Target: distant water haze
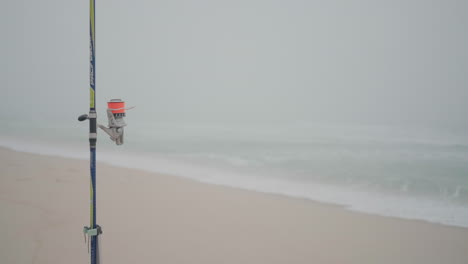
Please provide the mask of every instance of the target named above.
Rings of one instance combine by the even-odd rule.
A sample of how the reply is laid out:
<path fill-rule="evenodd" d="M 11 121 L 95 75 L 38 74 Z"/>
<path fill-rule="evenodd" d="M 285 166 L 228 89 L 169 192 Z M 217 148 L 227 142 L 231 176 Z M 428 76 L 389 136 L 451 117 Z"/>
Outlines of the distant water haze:
<path fill-rule="evenodd" d="M 131 119 L 145 122 L 264 123 L 318 123 L 467 128 L 468 38 L 465 31 L 468 22 L 464 12 L 468 7 L 465 1 L 256 1 L 141 1 L 97 1 L 97 103 L 103 117 L 106 99 L 119 97 L 138 107 Z M 88 109 L 88 3 L 84 1 L 46 1 L 7 1 L 2 9 L 1 24 L 3 35 L 9 37 L 1 44 L 2 61 L 1 68 L 3 100 L 0 107 L 2 118 L 12 117 L 34 119 L 40 114 L 44 118 L 68 119 Z"/>
<path fill-rule="evenodd" d="M 97 53 L 96 88 L 99 122 L 106 124 L 106 100 L 119 97 L 135 108 L 127 112 L 126 145 L 117 149 L 100 131 L 98 161 L 190 177 L 202 181 L 341 204 L 356 210 L 468 227 L 468 109 L 468 34 L 467 1 L 368 0 L 292 1 L 245 0 L 235 1 L 197 1 L 101 0 L 96 2 Z M 86 155 L 88 125 L 76 122 L 76 117 L 89 109 L 89 2 L 52 0 L 34 1 L 5 1 L 0 12 L 0 26 L 4 41 L 0 42 L 2 93 L 0 108 L 0 145 L 20 150 L 79 158 L 78 145 Z"/>

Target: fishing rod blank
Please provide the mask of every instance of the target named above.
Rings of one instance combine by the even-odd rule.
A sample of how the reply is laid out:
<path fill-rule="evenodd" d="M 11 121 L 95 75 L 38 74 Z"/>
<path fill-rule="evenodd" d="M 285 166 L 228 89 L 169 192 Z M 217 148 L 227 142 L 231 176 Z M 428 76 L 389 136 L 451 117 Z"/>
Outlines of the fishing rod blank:
<path fill-rule="evenodd" d="M 113 99 L 108 102 L 107 114 L 109 127 L 97 124 L 97 116 L 95 104 L 96 94 L 96 59 L 95 55 L 96 49 L 95 11 L 95 0 L 90 0 L 90 76 L 90 107 L 89 114 L 85 114 L 78 117 L 79 121 L 89 120 L 89 136 L 90 158 L 90 225 L 83 228 L 83 232 L 85 236 L 85 243 L 88 236 L 88 252 L 90 250 L 91 264 L 99 264 L 99 235 L 102 234 L 102 228 L 96 222 L 96 153 L 97 131 L 97 126 L 104 130 L 117 145 L 123 144 L 123 127 L 127 125 L 124 121 L 125 111 L 131 108 L 125 108 L 125 102 L 119 99 Z"/>

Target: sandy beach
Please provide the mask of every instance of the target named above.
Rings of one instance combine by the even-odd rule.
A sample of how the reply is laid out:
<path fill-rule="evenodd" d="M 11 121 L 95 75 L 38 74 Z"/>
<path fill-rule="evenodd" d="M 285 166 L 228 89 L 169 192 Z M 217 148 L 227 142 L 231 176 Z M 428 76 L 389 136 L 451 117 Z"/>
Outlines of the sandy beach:
<path fill-rule="evenodd" d="M 404 220 L 352 212 L 337 206 L 201 183 L 183 178 L 109 166 L 98 162 L 97 197 L 98 201 L 97 218 L 104 231 L 101 239 L 102 263 L 326 263 L 433 263 L 468 264 L 468 229 L 427 223 L 422 221 Z M 0 263 L 10 264 L 35 263 L 89 263 L 89 258 L 81 227 L 89 224 L 89 181 L 87 161 L 75 160 L 16 152 L 0 147 Z"/>

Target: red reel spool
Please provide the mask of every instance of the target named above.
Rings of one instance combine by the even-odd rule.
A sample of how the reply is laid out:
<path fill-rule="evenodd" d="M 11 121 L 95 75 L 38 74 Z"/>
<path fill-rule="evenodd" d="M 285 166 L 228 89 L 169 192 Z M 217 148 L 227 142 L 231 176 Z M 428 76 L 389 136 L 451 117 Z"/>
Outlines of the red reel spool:
<path fill-rule="evenodd" d="M 111 99 L 108 103 L 108 107 L 114 115 L 115 114 L 125 114 L 125 102 L 120 99 Z"/>

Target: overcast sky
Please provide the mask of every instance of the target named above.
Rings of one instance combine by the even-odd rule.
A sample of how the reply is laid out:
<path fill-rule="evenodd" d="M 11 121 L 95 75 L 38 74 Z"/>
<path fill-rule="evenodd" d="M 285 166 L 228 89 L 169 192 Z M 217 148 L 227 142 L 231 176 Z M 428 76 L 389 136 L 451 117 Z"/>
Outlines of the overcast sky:
<path fill-rule="evenodd" d="M 105 102 L 112 97 L 121 98 L 138 107 L 134 111 L 140 120 L 186 122 L 282 122 L 327 123 L 450 126 L 468 126 L 467 116 L 468 84 L 468 1 L 361 0 L 286 1 L 248 0 L 225 1 L 221 0 L 166 1 L 144 0 L 123 1 L 115 0 L 98 0 L 96 10 L 97 32 L 97 104 L 100 116 L 104 117 Z M 2 1 L 0 24 L 3 39 L 0 43 L 2 91 L 1 118 L 33 118 L 39 115 L 63 121 L 88 111 L 89 103 L 88 65 L 89 55 L 88 1 L 64 0 L 16 1 Z"/>

